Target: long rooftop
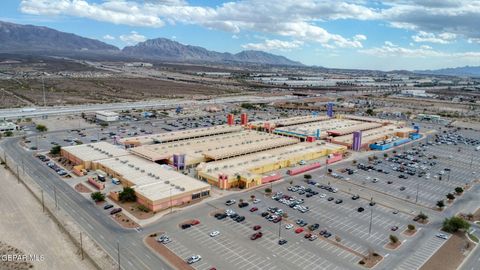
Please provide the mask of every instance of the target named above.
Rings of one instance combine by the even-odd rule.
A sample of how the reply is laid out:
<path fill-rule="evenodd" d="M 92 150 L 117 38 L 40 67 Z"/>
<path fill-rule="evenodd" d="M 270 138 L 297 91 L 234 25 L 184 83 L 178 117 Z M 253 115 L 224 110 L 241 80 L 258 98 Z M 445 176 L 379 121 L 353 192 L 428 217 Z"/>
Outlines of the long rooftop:
<path fill-rule="evenodd" d="M 61 149 L 66 152 L 84 161 L 93 161 L 103 159 L 128 155 L 129 152 L 115 145 L 111 144 L 107 142 L 98 142 L 94 143 L 78 145 L 62 147 Z"/>

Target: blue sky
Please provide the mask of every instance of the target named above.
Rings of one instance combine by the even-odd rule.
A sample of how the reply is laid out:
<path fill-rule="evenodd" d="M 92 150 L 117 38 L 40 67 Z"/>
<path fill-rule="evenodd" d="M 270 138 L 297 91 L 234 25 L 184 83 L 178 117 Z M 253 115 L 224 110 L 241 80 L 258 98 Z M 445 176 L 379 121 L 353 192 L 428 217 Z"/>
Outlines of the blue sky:
<path fill-rule="evenodd" d="M 209 0 L 9 0 L 2 0 L 0 20 L 24 24 L 40 25 L 100 40 L 122 48 L 152 38 L 163 37 L 173 39 L 184 44 L 198 45 L 211 50 L 234 53 L 248 49 L 260 50 L 282 55 L 306 64 L 337 68 L 354 68 L 387 70 L 400 69 L 430 69 L 471 65 L 480 65 L 480 0 L 388 0 L 384 1 L 350 0 L 329 1 L 307 0 L 243 0 L 231 1 Z"/>

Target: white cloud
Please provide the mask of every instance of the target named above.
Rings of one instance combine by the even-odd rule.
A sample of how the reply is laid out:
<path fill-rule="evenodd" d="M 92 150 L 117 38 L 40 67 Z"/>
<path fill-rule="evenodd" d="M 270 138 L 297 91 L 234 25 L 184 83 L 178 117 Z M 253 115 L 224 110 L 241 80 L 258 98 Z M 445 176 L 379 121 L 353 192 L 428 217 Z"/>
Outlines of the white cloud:
<path fill-rule="evenodd" d="M 458 60 L 459 58 L 470 61 L 474 64 L 476 62 L 480 64 L 480 52 L 447 52 L 434 50 L 432 47 L 424 45 L 419 48 L 406 48 L 390 44 L 386 44 L 381 47 L 377 47 L 366 49 L 359 50 L 359 52 L 365 54 L 377 57 L 391 57 L 414 58 L 438 58 L 454 60 Z"/>
<path fill-rule="evenodd" d="M 289 37 L 296 40 L 311 41 L 338 47 L 345 47 L 361 48 L 365 35 L 358 35 L 350 39 L 337 34 L 332 34 L 315 24 L 320 21 L 350 19 L 363 20 L 377 19 L 380 15 L 377 11 L 347 0 L 340 2 L 305 0 L 283 0 L 273 4 L 269 1 L 257 0 L 244 0 L 233 2 L 227 2 L 217 7 L 199 6 L 193 6 L 182 0 L 153 0 L 145 1 L 109 0 L 99 3 L 95 3 L 90 0 L 21 0 L 20 9 L 23 13 L 38 15 L 65 15 L 134 26 L 161 27 L 166 23 L 173 24 L 179 23 L 200 25 L 207 28 L 234 33 L 242 31 L 253 31 Z"/>
<path fill-rule="evenodd" d="M 234 34 L 233 36 L 232 34 L 232 39 L 239 39 L 239 36 Z"/>
<path fill-rule="evenodd" d="M 354 40 L 362 41 L 367 40 L 367 37 L 366 36 L 361 34 L 358 34 L 354 36 L 353 39 Z"/>
<path fill-rule="evenodd" d="M 480 38 L 470 38 L 466 41 L 471 44 L 474 43 L 479 43 L 480 45 Z"/>
<path fill-rule="evenodd" d="M 386 41 L 383 43 L 387 46 L 391 47 L 395 47 L 397 46 L 390 41 Z"/>
<path fill-rule="evenodd" d="M 432 43 L 447 44 L 453 42 L 457 37 L 457 35 L 453 33 L 444 32 L 437 35 L 433 33 L 429 33 L 424 31 L 421 31 L 417 34 L 412 36 L 412 39 L 416 42 L 427 42 Z"/>
<path fill-rule="evenodd" d="M 243 49 L 256 50 L 268 51 L 275 50 L 280 50 L 285 51 L 297 48 L 304 44 L 302 43 L 304 42 L 296 40 L 294 41 L 271 40 L 270 40 L 265 40 L 264 42 L 260 43 L 250 43 L 242 45 Z"/>
<path fill-rule="evenodd" d="M 127 44 L 129 45 L 133 45 L 140 42 L 147 40 L 148 39 L 144 36 L 134 31 L 133 30 L 130 34 L 122 35 L 118 38 Z"/>
<path fill-rule="evenodd" d="M 105 40 L 115 40 L 115 37 L 108 34 L 106 35 L 104 35 L 103 38 Z"/>

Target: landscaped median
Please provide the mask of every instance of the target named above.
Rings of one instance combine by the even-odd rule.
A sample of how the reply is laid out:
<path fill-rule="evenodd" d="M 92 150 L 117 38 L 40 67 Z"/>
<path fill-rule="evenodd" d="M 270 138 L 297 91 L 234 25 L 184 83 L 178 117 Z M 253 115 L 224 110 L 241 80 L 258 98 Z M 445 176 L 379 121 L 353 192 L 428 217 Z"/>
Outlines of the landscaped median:
<path fill-rule="evenodd" d="M 457 232 L 451 235 L 451 236 L 445 243 L 419 270 L 427 270 L 450 269 L 457 269 L 458 267 L 473 249 L 476 245 L 470 241 L 463 232 Z"/>
<path fill-rule="evenodd" d="M 163 234 L 163 232 L 155 233 L 148 236 L 144 239 L 144 243 L 152 250 L 158 255 L 164 259 L 174 268 L 180 270 L 194 270 L 194 268 L 187 264 L 183 259 L 179 257 L 164 245 L 156 240 L 157 237 Z"/>

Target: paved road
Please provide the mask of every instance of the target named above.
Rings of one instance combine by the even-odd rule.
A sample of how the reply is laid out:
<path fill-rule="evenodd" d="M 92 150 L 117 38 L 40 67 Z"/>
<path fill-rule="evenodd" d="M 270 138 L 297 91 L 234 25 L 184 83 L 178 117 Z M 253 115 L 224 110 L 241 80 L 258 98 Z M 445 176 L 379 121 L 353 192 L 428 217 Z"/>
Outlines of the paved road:
<path fill-rule="evenodd" d="M 97 241 L 113 258 L 117 258 L 117 243 L 120 243 L 121 265 L 123 269 L 173 269 L 160 258 L 154 255 L 143 243 L 143 236 L 134 230 L 129 230 L 121 228 L 107 215 L 103 214 L 90 202 L 64 182 L 59 180 L 58 176 L 37 160 L 29 153 L 23 150 L 18 144 L 19 138 L 13 138 L 2 141 L 1 146 L 8 154 L 11 157 L 18 162 L 24 161 L 25 173 L 31 176 L 44 191 L 45 193 L 54 198 L 54 185 L 56 189 L 59 207 L 73 216 L 80 227 L 87 232 L 89 236 Z"/>
<path fill-rule="evenodd" d="M 82 112 L 104 110 L 121 110 L 135 108 L 175 108 L 179 106 L 216 104 L 223 103 L 240 103 L 245 102 L 266 103 L 287 98 L 287 96 L 260 97 L 256 96 L 236 96 L 232 97 L 222 97 L 206 100 L 195 101 L 193 100 L 176 99 L 155 101 L 144 101 L 124 103 L 93 104 L 83 105 L 60 106 L 50 107 L 42 107 L 30 109 L 6 109 L 0 110 L 0 118 L 11 119 L 17 119 L 23 117 L 32 117 L 46 115 L 58 115 L 73 114 Z"/>

